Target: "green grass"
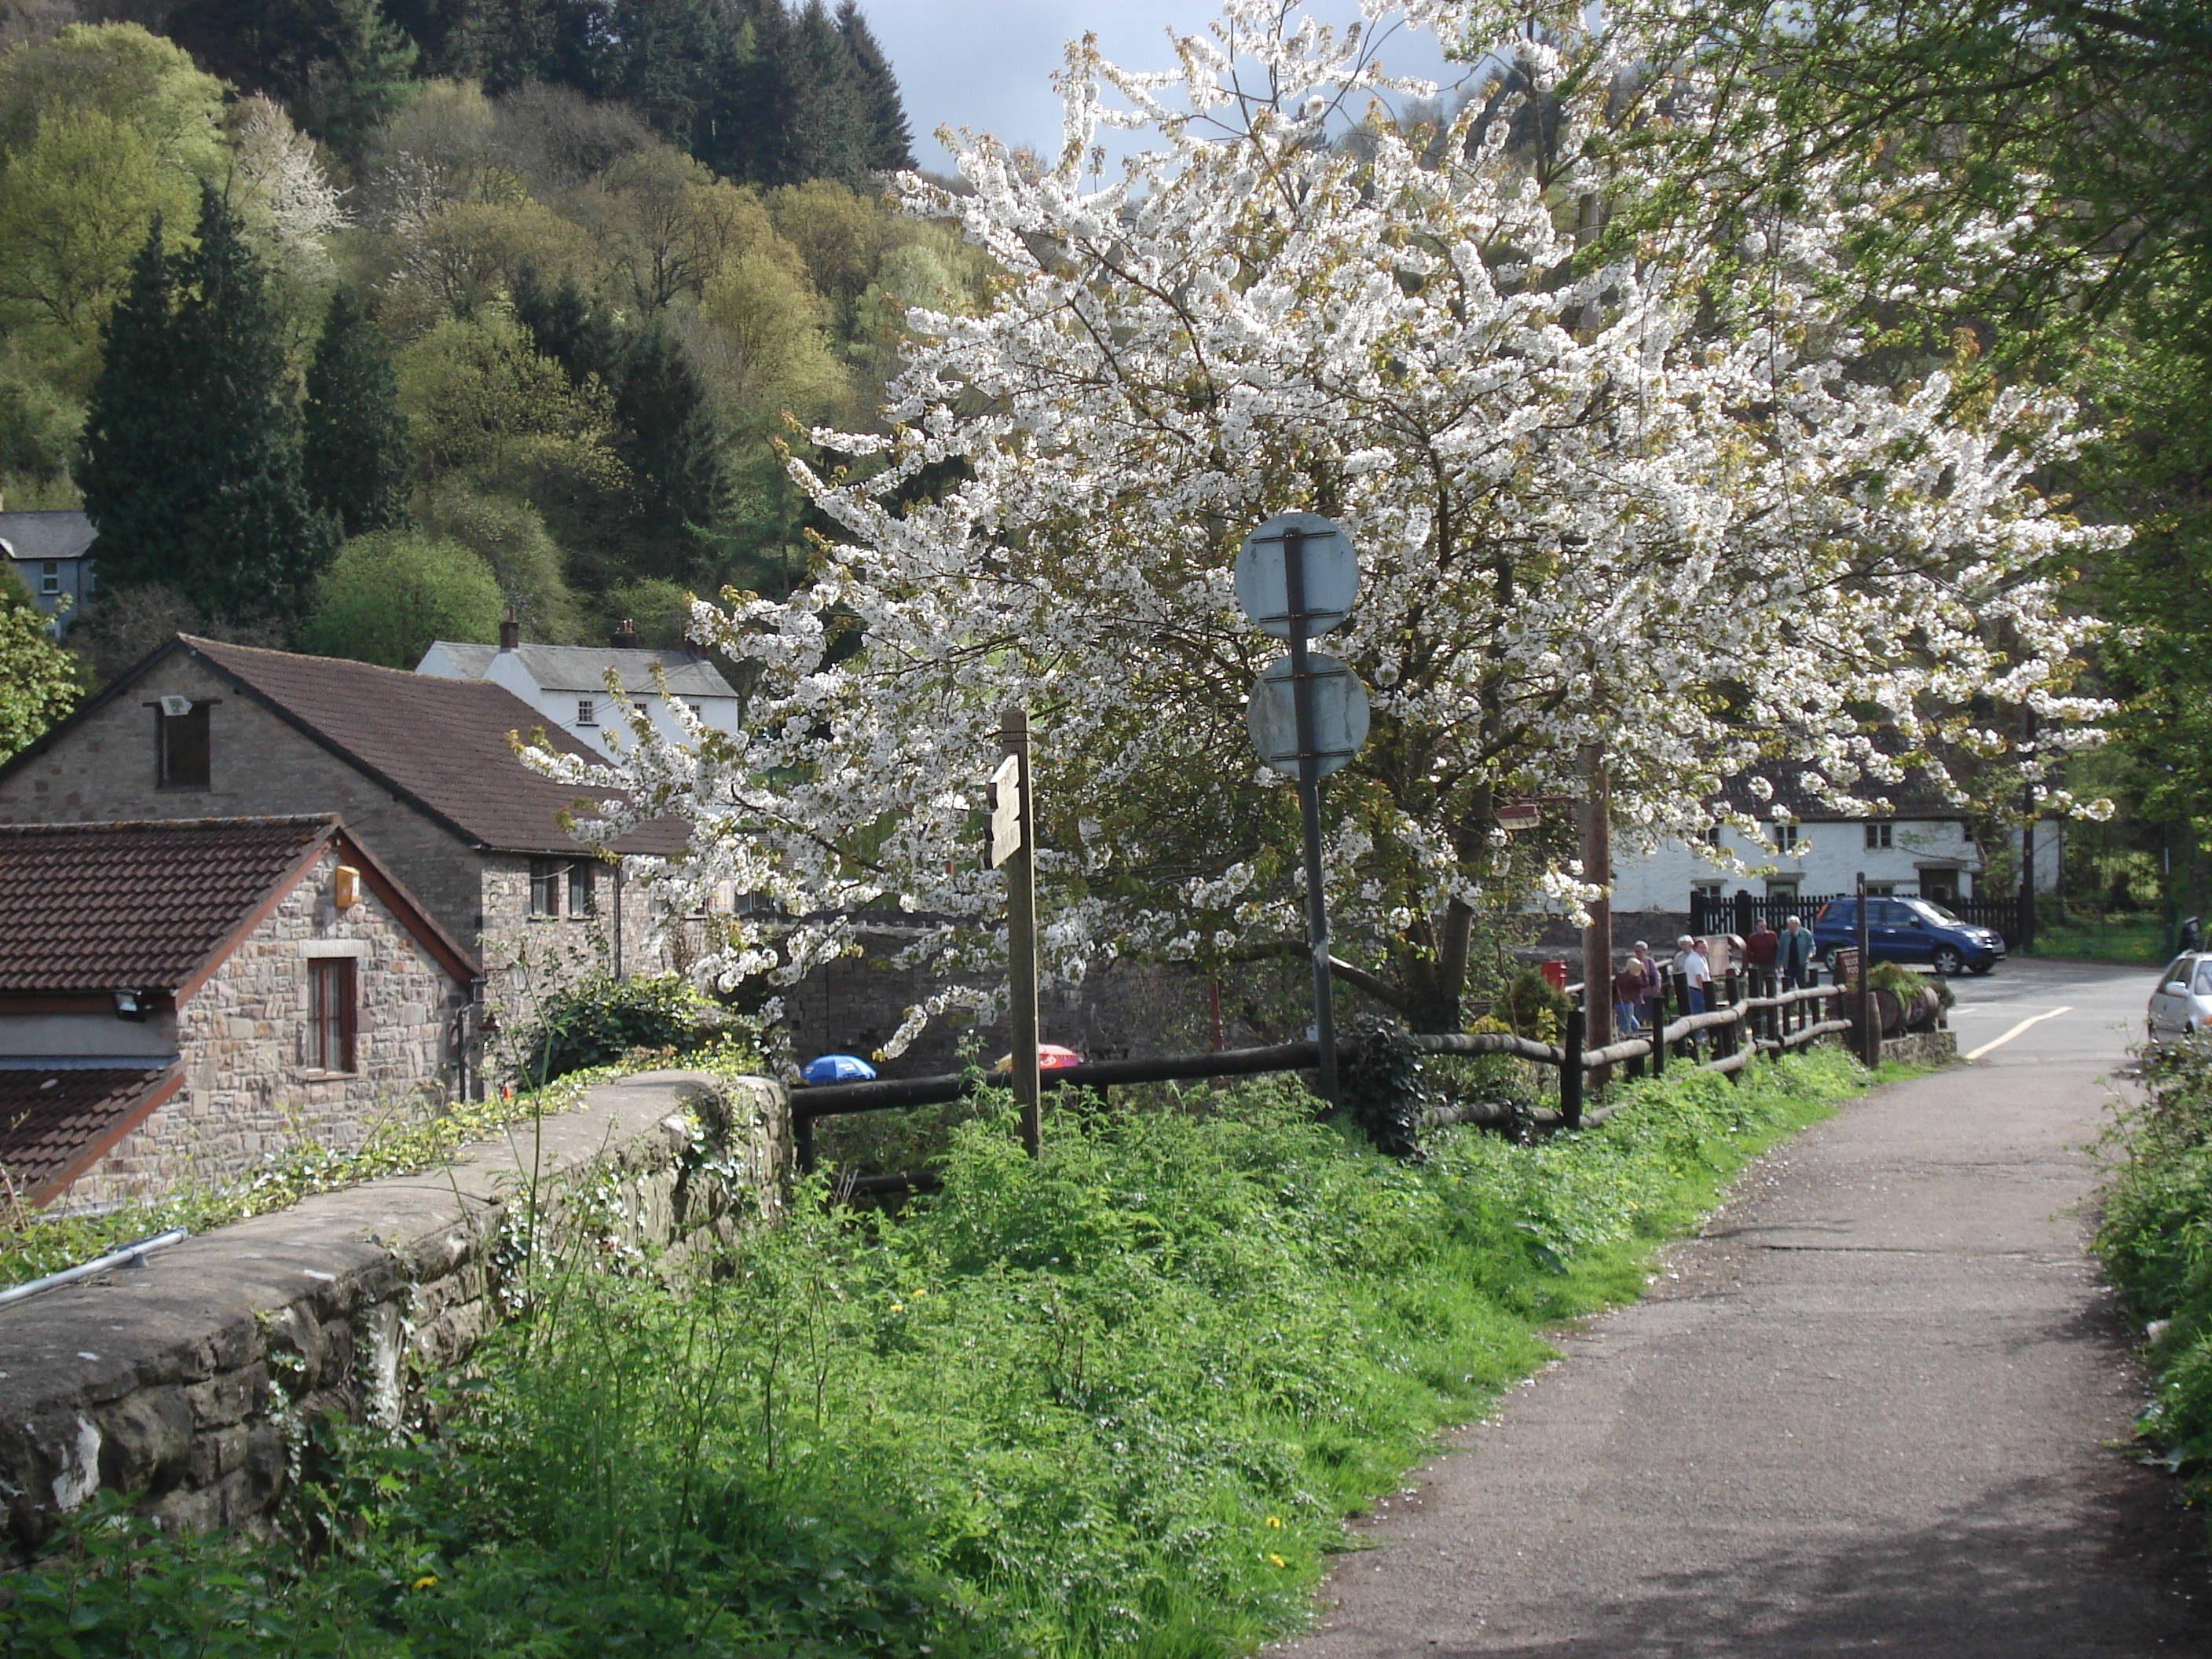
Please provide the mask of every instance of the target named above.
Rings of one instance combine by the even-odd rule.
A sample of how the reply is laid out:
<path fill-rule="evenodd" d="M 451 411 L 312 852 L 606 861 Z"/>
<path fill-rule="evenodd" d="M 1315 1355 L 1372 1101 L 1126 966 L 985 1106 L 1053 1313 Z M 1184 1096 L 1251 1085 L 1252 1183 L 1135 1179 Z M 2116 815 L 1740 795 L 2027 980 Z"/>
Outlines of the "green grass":
<path fill-rule="evenodd" d="M 2054 922 L 2039 920 L 2032 956 L 2158 965 L 2168 959 L 2165 922 L 2158 916 L 2125 916 Z"/>
<path fill-rule="evenodd" d="M 1018 1155 L 1003 1104 L 954 1130 L 943 1193 L 890 1219 L 799 1204 L 792 1221 L 679 1278 L 610 1271 L 587 1237 L 568 1260 L 541 1264 L 536 1319 L 489 1342 L 428 1425 L 393 1445 L 349 1438 L 289 1518 L 293 1544 L 164 1538 L 109 1505 L 0 1591 L 0 1652 L 410 1655 L 1210 1655 L 1237 1653 L 1304 1623 L 1344 1521 L 1423 1457 L 1437 1427 L 1477 1417 L 1548 1356 L 1547 1326 L 1639 1293 L 1653 1248 L 1696 1221 L 1743 1162 L 1866 1085 L 1866 1075 L 1831 1049 L 1728 1080 L 1681 1073 L 1629 1089 L 1626 1108 L 1599 1129 L 1526 1147 L 1462 1129 L 1436 1136 L 1424 1163 L 1397 1164 L 1352 1139 L 1287 1078 L 1182 1091 L 1178 1110 L 1060 1109 L 1040 1164 Z"/>

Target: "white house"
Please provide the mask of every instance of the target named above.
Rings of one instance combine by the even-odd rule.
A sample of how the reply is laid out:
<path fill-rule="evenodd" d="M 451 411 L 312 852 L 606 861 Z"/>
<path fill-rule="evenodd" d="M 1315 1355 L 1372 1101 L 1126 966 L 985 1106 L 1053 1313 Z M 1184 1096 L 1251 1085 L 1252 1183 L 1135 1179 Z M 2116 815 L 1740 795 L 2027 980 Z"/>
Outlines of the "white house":
<path fill-rule="evenodd" d="M 654 677 L 658 669 L 669 696 L 678 698 L 710 729 L 735 733 L 738 725 L 740 699 L 714 665 L 684 651 L 641 648 L 625 623 L 608 647 L 522 644 L 518 623 L 511 618 L 502 623 L 500 646 L 440 641 L 433 643 L 415 672 L 438 678 L 493 681 L 539 712 L 549 726 L 557 726 L 609 759 L 628 734 L 622 702 L 649 714 L 659 734 L 679 742 L 684 735 Z M 622 696 L 611 696 L 606 682 L 610 670 L 617 677 Z"/>
<path fill-rule="evenodd" d="M 1702 848 L 1678 840 L 1641 852 L 1616 844 L 1613 904 L 1616 911 L 1685 912 L 1696 891 L 1716 896 L 1746 891 L 1762 897 L 1831 896 L 1849 892 L 1863 872 L 1873 893 L 1918 896 L 1942 902 L 1978 896 L 1983 859 L 1966 815 L 1914 781 L 1883 791 L 1893 809 L 1884 815 L 1854 816 L 1809 797 L 1778 772 L 1764 775 L 1772 793 L 1762 799 L 1748 775 L 1729 781 L 1718 805 L 1746 812 L 1765 824 L 1767 846 L 1731 825 L 1715 824 Z M 2037 890 L 2056 890 L 2059 861 L 2058 827 L 2047 823 L 2037 829 Z M 1776 805 L 1786 807 L 1793 822 L 1771 822 Z M 1732 858 L 1744 867 L 1740 873 L 1725 860 Z"/>
<path fill-rule="evenodd" d="M 53 632 L 61 635 L 81 612 L 93 588 L 94 562 L 88 552 L 98 533 L 84 511 L 69 510 L 0 512 L 0 551 L 40 609 L 58 616 Z"/>

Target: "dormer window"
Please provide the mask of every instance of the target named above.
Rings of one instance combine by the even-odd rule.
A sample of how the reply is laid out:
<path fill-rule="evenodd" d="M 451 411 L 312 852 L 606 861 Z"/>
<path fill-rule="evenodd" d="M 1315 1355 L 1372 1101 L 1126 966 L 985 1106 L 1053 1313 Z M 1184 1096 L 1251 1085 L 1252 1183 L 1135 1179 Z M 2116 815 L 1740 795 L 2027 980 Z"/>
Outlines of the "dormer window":
<path fill-rule="evenodd" d="M 595 700 L 591 698 L 579 698 L 575 724 L 580 727 L 593 726 L 597 725 Z"/>

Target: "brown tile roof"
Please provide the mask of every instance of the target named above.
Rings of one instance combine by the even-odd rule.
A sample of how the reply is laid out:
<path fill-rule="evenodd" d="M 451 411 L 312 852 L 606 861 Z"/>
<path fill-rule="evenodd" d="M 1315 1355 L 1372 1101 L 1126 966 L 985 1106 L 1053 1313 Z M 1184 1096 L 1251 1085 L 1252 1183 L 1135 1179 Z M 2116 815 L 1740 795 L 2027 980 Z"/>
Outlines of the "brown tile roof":
<path fill-rule="evenodd" d="M 1772 763 L 1725 780 L 1715 805 L 1723 808 L 1742 811 L 1763 822 L 1771 820 L 1776 805 L 1786 806 L 1800 822 L 1813 823 L 1875 818 L 1948 820 L 1970 816 L 1972 809 L 1948 804 L 1923 770 L 1911 769 L 1900 782 L 1892 785 L 1864 780 L 1842 795 L 1866 801 L 1884 800 L 1890 804 L 1884 810 L 1852 811 L 1813 797 L 1797 781 L 1809 767 L 1801 763 Z M 1771 787 L 1771 793 L 1763 799 L 1751 787 L 1753 778 L 1764 778 Z"/>
<path fill-rule="evenodd" d="M 497 851 L 574 854 L 578 844 L 558 826 L 556 816 L 581 793 L 531 771 L 512 751 L 510 733 L 530 734 L 547 723 L 537 710 L 492 682 L 441 678 L 348 660 L 320 658 L 179 636 L 181 647 L 288 720 L 477 846 Z M 682 824 L 664 821 L 641 827 L 617 845 L 623 853 L 667 854 L 680 850 L 686 835 Z M 557 751 L 598 762 L 594 752 L 556 726 L 547 730 L 548 743 Z"/>
<path fill-rule="evenodd" d="M 281 880 L 335 831 L 337 820 L 325 817 L 52 825 L 0 825 L 0 993 L 67 994 L 131 988 L 174 991 L 232 936 Z"/>
<path fill-rule="evenodd" d="M 132 1119 L 175 1071 L 167 1064 L 151 1068 L 0 1066 L 0 1203 L 9 1188 L 21 1202 L 45 1202 L 58 1185 L 72 1177 L 125 1130 Z"/>

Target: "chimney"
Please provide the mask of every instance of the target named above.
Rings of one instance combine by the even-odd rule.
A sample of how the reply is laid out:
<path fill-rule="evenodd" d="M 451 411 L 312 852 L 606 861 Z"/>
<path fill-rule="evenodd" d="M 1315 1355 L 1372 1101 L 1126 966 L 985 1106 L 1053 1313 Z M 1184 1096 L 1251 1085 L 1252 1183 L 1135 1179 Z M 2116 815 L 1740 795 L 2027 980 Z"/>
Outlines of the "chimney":
<path fill-rule="evenodd" d="M 611 645 L 617 649 L 633 649 L 638 647 L 638 639 L 635 630 L 634 620 L 626 618 L 618 622 L 611 638 Z"/>
<path fill-rule="evenodd" d="M 511 603 L 506 608 L 500 627 L 500 648 L 501 652 L 513 652 L 518 648 L 520 641 L 520 623 L 514 606 Z"/>

